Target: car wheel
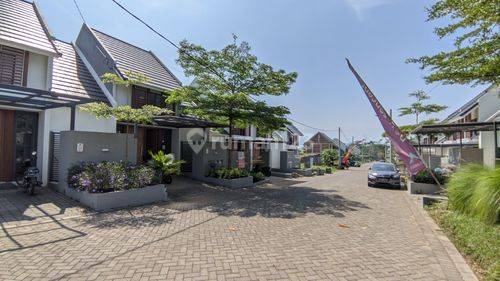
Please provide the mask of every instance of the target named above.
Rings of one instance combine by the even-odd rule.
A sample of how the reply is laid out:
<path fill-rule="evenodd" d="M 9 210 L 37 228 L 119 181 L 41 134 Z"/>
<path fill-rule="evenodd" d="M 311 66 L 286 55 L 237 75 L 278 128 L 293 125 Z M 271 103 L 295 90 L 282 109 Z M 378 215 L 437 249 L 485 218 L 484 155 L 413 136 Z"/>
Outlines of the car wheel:
<path fill-rule="evenodd" d="M 368 187 L 373 187 L 373 184 L 369 182 L 368 183 Z"/>

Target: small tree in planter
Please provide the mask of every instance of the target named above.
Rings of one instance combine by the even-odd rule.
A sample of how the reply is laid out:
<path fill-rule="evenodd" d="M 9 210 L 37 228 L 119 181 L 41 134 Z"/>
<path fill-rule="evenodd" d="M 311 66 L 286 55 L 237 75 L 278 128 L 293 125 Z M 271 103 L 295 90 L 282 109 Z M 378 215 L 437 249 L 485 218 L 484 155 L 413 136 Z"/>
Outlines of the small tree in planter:
<path fill-rule="evenodd" d="M 185 113 L 207 119 L 229 127 L 229 144 L 232 144 L 232 127 L 243 128 L 249 125 L 254 125 L 263 133 L 271 132 L 282 128 L 290 122 L 285 118 L 289 112 L 288 108 L 281 106 L 270 106 L 264 101 L 256 101 L 254 97 L 267 95 L 276 96 L 287 94 L 298 76 L 296 72 L 287 73 L 283 70 L 275 70 L 270 66 L 262 63 L 251 53 L 249 44 L 245 42 L 238 44 L 234 35 L 234 43 L 228 45 L 221 50 L 207 50 L 201 46 L 189 43 L 185 41 L 181 42 L 177 61 L 184 70 L 186 76 L 195 77 L 195 82 L 188 86 L 177 89 L 168 94 L 167 103 L 178 104 L 182 102 L 187 102 L 191 105 L 182 109 Z M 228 153 L 228 168 L 231 164 L 231 153 Z"/>
<path fill-rule="evenodd" d="M 156 176 L 161 182 L 169 184 L 172 182 L 172 175 L 179 175 L 181 171 L 181 165 L 185 162 L 181 160 L 176 160 L 173 154 L 166 154 L 160 150 L 155 154 L 149 151 L 151 158 L 148 163 L 151 167 L 155 170 Z"/>

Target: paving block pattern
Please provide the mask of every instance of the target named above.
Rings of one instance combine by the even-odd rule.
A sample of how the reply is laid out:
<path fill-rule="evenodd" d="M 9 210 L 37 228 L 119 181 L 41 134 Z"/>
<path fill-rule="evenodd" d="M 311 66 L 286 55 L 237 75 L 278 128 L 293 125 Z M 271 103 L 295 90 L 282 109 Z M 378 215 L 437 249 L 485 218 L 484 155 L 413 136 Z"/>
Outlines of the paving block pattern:
<path fill-rule="evenodd" d="M 474 280 L 474 275 L 464 275 L 459 266 L 468 266 L 444 246 L 435 228 L 404 191 L 366 187 L 366 169 L 352 169 L 314 178 L 277 180 L 259 187 L 235 191 L 213 187 L 180 178 L 169 194 L 171 202 L 104 213 L 90 213 L 72 201 L 51 192 L 31 199 L 14 191 L 0 191 L 0 214 L 2 219 L 0 233 L 0 280 L 7 280 L 432 280 Z"/>

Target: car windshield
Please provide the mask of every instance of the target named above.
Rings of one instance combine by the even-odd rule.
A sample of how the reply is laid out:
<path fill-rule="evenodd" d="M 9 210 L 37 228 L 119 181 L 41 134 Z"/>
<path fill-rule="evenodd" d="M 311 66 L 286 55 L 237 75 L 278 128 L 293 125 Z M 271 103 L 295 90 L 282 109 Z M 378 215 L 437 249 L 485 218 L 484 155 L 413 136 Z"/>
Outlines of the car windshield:
<path fill-rule="evenodd" d="M 375 164 L 372 166 L 372 170 L 375 171 L 395 171 L 395 167 L 393 165 L 389 164 Z"/>

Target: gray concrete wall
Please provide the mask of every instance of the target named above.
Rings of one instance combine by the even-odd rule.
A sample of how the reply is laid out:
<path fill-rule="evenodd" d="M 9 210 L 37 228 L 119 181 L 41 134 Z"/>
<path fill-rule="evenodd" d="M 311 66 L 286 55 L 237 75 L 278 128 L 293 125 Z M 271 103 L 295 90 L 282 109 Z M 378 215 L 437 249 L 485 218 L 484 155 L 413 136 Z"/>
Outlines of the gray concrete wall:
<path fill-rule="evenodd" d="M 227 167 L 227 150 L 222 148 L 221 143 L 217 143 L 207 142 L 198 154 L 193 152 L 192 173 L 192 177 L 196 179 L 203 179 L 209 171 L 211 163 L 216 163 L 218 167 Z"/>
<path fill-rule="evenodd" d="M 86 25 L 83 25 L 79 33 L 75 44 L 82 52 L 93 68 L 100 77 L 105 73 L 111 72 L 116 74 L 113 61 L 111 57 L 106 54 L 102 47 L 100 47 L 98 42 L 90 30 Z M 106 86 L 110 92 L 113 92 L 113 88 L 111 84 L 106 84 Z"/>
<path fill-rule="evenodd" d="M 105 133 L 73 131 L 62 131 L 61 136 L 59 167 L 60 171 L 59 176 L 58 190 L 64 193 L 67 186 L 67 176 L 68 168 L 76 163 L 84 161 L 102 162 L 103 161 L 122 161 L 135 163 L 137 158 L 136 153 L 136 141 L 132 134 Z M 84 149 L 81 152 L 77 151 L 78 145 Z"/>
<path fill-rule="evenodd" d="M 463 148 L 462 151 L 462 162 L 460 163 L 466 164 L 470 163 L 483 164 L 483 149 L 477 148 Z"/>

